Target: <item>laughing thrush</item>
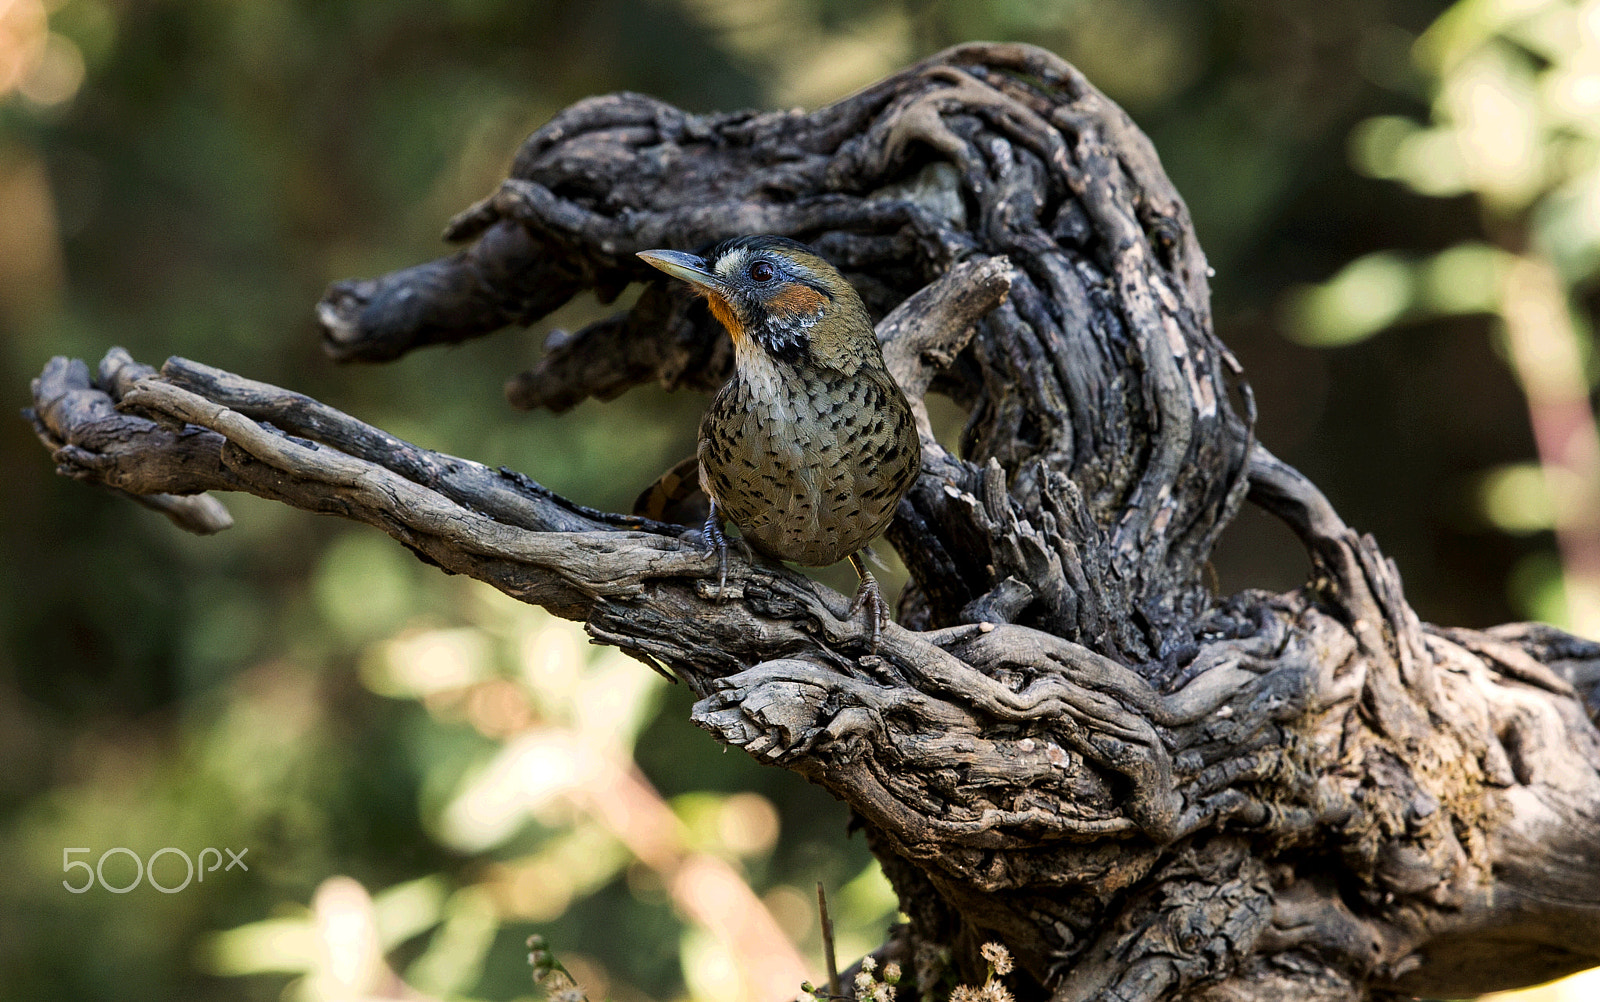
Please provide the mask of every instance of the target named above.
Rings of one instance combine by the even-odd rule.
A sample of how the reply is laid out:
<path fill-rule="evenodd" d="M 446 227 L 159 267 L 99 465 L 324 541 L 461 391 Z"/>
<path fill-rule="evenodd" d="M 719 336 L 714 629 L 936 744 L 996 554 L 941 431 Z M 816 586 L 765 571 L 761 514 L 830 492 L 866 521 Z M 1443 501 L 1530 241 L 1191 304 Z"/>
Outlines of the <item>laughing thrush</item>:
<path fill-rule="evenodd" d="M 718 551 L 725 583 L 727 550 L 721 522 L 730 518 L 755 552 L 807 566 L 826 566 L 848 557 L 861 579 L 849 615 L 868 609 L 874 650 L 889 612 L 877 582 L 862 562 L 860 551 L 885 529 L 920 469 L 921 445 L 908 401 L 888 371 L 861 298 L 837 270 L 804 245 L 783 237 L 763 235 L 734 238 L 718 245 L 704 256 L 668 250 L 641 251 L 639 256 L 653 266 L 690 284 L 707 299 L 711 311 L 728 330 L 735 348 L 735 370 L 706 411 L 699 429 L 699 485 L 712 503 L 704 534 Z"/>

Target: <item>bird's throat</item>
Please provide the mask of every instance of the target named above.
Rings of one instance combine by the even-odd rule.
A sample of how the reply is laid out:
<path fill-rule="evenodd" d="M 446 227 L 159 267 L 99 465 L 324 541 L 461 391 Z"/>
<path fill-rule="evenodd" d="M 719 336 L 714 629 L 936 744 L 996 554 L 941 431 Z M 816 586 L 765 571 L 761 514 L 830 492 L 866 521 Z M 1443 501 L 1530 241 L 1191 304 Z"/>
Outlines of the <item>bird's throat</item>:
<path fill-rule="evenodd" d="M 727 330 L 736 343 L 744 340 L 747 336 L 743 326 L 729 302 L 721 296 L 713 292 L 707 291 L 706 297 L 709 308 L 713 315 Z"/>

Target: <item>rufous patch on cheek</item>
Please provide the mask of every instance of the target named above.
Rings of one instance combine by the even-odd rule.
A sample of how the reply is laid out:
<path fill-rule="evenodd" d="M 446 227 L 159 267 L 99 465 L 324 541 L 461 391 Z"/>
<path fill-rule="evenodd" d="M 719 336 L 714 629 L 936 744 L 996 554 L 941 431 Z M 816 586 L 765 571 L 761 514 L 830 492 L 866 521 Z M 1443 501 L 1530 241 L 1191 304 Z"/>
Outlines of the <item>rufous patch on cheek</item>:
<path fill-rule="evenodd" d="M 792 282 L 787 284 L 769 299 L 769 307 L 799 317 L 813 316 L 821 312 L 825 303 L 823 295 L 810 287 L 796 282 Z"/>
<path fill-rule="evenodd" d="M 713 292 L 707 291 L 706 296 L 708 305 L 712 313 L 724 326 L 736 342 L 745 336 L 744 329 L 731 306 L 723 297 Z"/>

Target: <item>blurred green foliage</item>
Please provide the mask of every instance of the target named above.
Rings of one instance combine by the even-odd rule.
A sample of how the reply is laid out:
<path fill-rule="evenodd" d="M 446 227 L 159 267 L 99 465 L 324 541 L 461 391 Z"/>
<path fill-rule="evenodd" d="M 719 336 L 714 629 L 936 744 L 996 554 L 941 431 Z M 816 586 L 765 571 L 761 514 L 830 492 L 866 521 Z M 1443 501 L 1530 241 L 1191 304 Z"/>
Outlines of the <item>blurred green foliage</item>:
<path fill-rule="evenodd" d="M 1511 462 L 1484 472 L 1478 483 L 1479 510 L 1495 527 L 1512 534 L 1557 533 L 1561 560 L 1553 563 L 1548 552 L 1529 552 L 1512 576 L 1523 604 L 1536 617 L 1591 636 L 1600 629 L 1600 448 L 1593 417 L 1596 372 L 1591 304 L 1600 276 L 1600 4 L 1591 0 L 1458 0 L 1411 47 L 1430 97 L 1425 121 L 1389 113 L 1361 121 L 1351 133 L 1350 154 L 1358 171 L 1434 198 L 1470 197 L 1479 207 L 1481 236 L 1431 253 L 1378 251 L 1358 257 L 1325 282 L 1303 288 L 1290 296 L 1291 337 L 1309 345 L 1348 345 L 1408 322 L 1461 313 L 1488 317 L 1493 343 L 1523 387 L 1539 448 L 1539 463 Z"/>
<path fill-rule="evenodd" d="M 1554 558 L 1549 533 L 1501 534 L 1469 500 L 1481 472 L 1534 455 L 1520 395 L 1483 335 L 1486 319 L 1457 309 L 1418 315 L 1402 335 L 1316 351 L 1285 338 L 1285 293 L 1383 251 L 1350 298 L 1372 310 L 1386 287 L 1465 295 L 1406 263 L 1477 237 L 1480 217 L 1468 198 L 1426 199 L 1346 166 L 1346 137 L 1375 116 L 1423 117 L 1430 91 L 1409 53 L 1445 5 L 1421 0 L 928 0 L 682 0 L 317 2 L 313 0 L 36 0 L 0 5 L 0 378 L 21 407 L 26 382 L 52 353 L 95 359 L 115 343 L 149 364 L 176 353 L 302 391 L 428 447 L 514 468 L 588 505 L 622 508 L 651 476 L 690 451 L 701 399 L 645 389 L 560 416 L 511 412 L 500 383 L 535 358 L 545 331 L 598 315 L 593 302 L 575 302 L 542 325 L 376 367 L 337 368 L 322 357 L 309 310 L 327 283 L 432 258 L 443 221 L 495 185 L 521 138 L 570 101 L 618 88 L 650 92 L 693 110 L 823 102 L 946 45 L 979 37 L 1033 41 L 1071 58 L 1149 131 L 1191 209 L 1214 267 L 1217 325 L 1255 383 L 1264 442 L 1319 481 L 1352 524 L 1377 533 L 1426 619 L 1476 626 L 1511 618 L 1542 583 L 1525 569 Z M 373 934 L 396 971 L 444 996 L 507 1000 L 532 993 L 522 941 L 538 928 L 575 972 L 605 978 L 615 999 L 703 994 L 717 986 L 718 948 L 676 909 L 666 888 L 590 816 L 524 807 L 473 833 L 451 810 L 485 783 L 521 728 L 576 728 L 626 750 L 679 817 L 685 850 L 721 858 L 745 876 L 819 971 L 811 886 L 831 889 L 845 957 L 872 946 L 894 908 L 840 805 L 794 777 L 724 752 L 685 722 L 691 697 L 632 663 L 571 653 L 578 640 L 537 612 L 421 565 L 376 532 L 232 496 L 237 527 L 213 539 L 187 538 L 154 514 L 54 476 L 23 421 L 0 422 L 6 572 L 0 585 L 0 927 L 0 998 L 269 999 L 317 991 L 308 906 L 328 878 L 347 875 L 372 894 Z M 249 872 L 219 870 L 180 892 L 70 893 L 61 886 L 63 848 L 117 846 L 147 858 L 159 848 L 248 847 Z M 1288 533 L 1247 512 L 1215 561 L 1225 587 L 1294 587 L 1305 565 Z M 631 700 L 590 721 L 555 692 L 627 670 Z M 776 817 L 772 839 L 740 835 L 740 824 Z M 566 682 L 538 673 L 565 664 Z"/>

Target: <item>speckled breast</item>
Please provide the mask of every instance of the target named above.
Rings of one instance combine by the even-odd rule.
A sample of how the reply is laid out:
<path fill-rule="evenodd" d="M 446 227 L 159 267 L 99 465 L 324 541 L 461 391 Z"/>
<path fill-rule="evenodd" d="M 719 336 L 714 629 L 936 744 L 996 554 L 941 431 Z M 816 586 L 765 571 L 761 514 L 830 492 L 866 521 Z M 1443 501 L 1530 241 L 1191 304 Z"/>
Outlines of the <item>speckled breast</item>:
<path fill-rule="evenodd" d="M 765 386 L 758 393 L 738 375 L 723 387 L 702 420 L 699 446 L 702 486 L 755 549 L 769 556 L 811 566 L 830 565 L 861 549 L 887 527 L 896 507 L 920 469 L 920 446 L 908 403 L 885 370 L 863 369 L 847 379 L 833 381 L 794 373 L 777 387 Z"/>

